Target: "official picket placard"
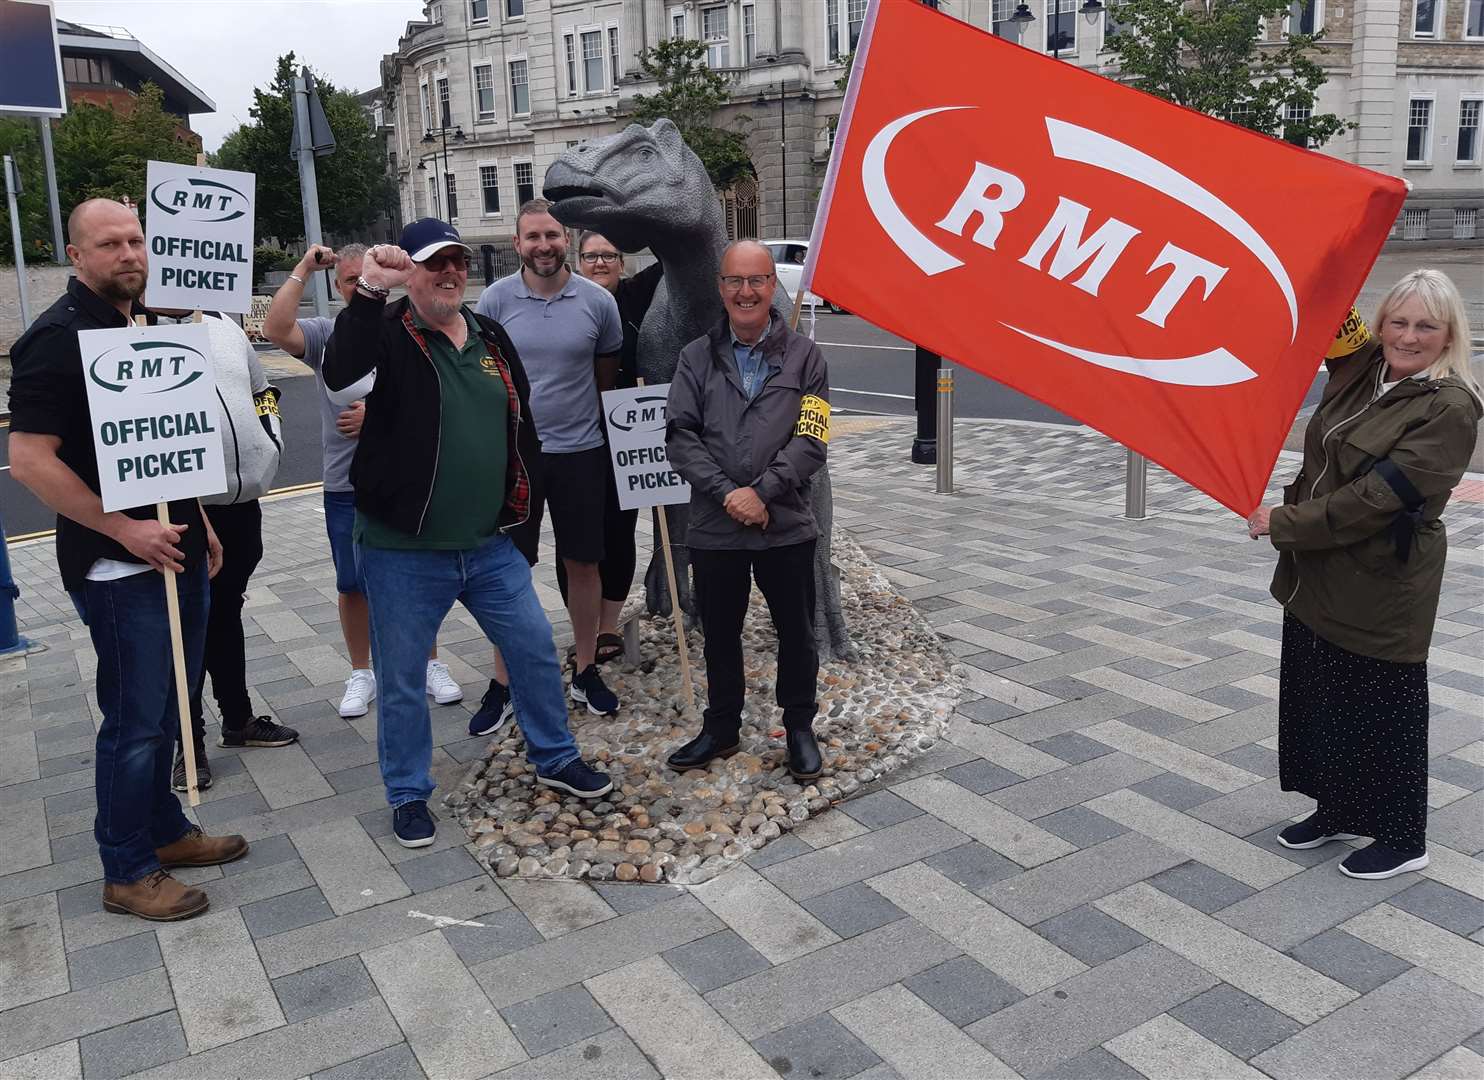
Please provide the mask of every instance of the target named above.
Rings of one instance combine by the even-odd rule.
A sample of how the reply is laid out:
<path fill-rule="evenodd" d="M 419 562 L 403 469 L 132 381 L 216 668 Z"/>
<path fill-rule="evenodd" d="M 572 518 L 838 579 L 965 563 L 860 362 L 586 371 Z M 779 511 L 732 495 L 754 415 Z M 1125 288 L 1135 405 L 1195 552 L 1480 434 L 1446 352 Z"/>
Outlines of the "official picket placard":
<path fill-rule="evenodd" d="M 203 324 L 87 330 L 78 334 L 105 512 L 224 492 L 227 487 L 217 399 L 209 357 L 209 332 Z"/>
<path fill-rule="evenodd" d="M 242 313 L 251 311 L 255 191 L 255 174 L 152 161 L 147 164 L 146 214 L 149 272 L 146 300 L 152 307 Z"/>
<path fill-rule="evenodd" d="M 620 507 L 625 510 L 689 502 L 691 487 L 669 465 L 665 444 L 666 411 L 669 383 L 606 391 L 602 395 Z"/>

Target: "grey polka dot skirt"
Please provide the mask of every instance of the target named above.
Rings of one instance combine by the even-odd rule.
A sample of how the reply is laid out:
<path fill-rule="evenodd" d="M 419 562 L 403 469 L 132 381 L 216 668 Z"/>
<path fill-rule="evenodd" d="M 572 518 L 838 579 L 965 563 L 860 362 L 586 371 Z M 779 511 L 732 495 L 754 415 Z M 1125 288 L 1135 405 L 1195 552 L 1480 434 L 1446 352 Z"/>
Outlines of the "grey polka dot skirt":
<path fill-rule="evenodd" d="M 1371 658 L 1341 648 L 1320 637 L 1293 616 L 1285 614 L 1282 639 L 1279 710 L 1280 785 L 1284 791 L 1299 791 L 1317 801 L 1317 818 L 1326 830 L 1370 837 L 1401 851 L 1421 851 L 1425 846 L 1429 701 L 1425 662 L 1401 663 Z"/>

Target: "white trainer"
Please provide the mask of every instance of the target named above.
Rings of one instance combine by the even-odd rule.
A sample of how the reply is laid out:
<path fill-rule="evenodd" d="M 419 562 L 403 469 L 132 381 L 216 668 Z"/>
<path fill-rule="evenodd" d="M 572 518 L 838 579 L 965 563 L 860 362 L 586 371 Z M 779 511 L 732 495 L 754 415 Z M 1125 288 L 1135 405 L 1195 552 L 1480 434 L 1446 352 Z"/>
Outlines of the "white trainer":
<path fill-rule="evenodd" d="M 346 688 L 338 709 L 339 715 L 344 718 L 354 718 L 366 715 L 370 704 L 376 696 L 376 679 L 373 671 L 369 669 L 354 669 L 351 676 L 345 683 Z"/>
<path fill-rule="evenodd" d="M 436 703 L 442 705 L 452 704 L 461 701 L 463 697 L 463 691 L 459 684 L 452 677 L 446 664 L 438 660 L 430 659 L 427 664 L 426 673 L 426 691 L 429 697 L 433 697 Z"/>

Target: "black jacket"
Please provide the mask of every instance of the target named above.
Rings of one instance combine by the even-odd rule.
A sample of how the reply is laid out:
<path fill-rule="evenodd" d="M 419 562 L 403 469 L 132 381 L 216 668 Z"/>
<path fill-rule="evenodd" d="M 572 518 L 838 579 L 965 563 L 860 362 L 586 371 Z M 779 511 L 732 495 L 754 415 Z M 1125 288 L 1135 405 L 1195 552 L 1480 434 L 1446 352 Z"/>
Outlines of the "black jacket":
<path fill-rule="evenodd" d="M 123 327 L 130 323 L 121 312 L 74 277 L 68 280 L 67 292 L 38 317 L 11 349 L 13 373 L 9 396 L 12 431 L 57 436 L 62 441 L 56 455 L 95 493 L 101 492 L 85 382 L 77 336 L 79 331 Z M 56 538 L 57 553 L 64 589 L 80 589 L 93 562 L 102 558 L 134 563 L 144 562 L 115 541 L 58 514 Z M 196 499 L 173 501 L 169 507 L 170 522 L 189 526 L 179 540 L 189 570 L 205 561 L 205 529 Z M 157 516 L 154 505 L 122 510 L 129 517 L 151 521 Z M 135 303 L 135 315 L 147 314 Z"/>
<path fill-rule="evenodd" d="M 409 301 L 405 298 L 389 304 L 357 294 L 339 315 L 322 364 L 325 383 L 332 390 L 344 389 L 375 369 L 376 381 L 366 400 L 366 412 L 350 473 L 358 509 L 412 536 L 421 532 L 436 476 L 441 430 L 441 385 L 422 332 L 413 323 Z M 471 312 L 487 349 L 504 376 L 509 400 L 505 504 L 498 521 L 503 532 L 524 521 L 529 514 L 530 486 L 524 460 L 536 461 L 541 448 L 529 411 L 529 383 L 511 339 L 497 322 Z"/>
<path fill-rule="evenodd" d="M 637 365 L 637 351 L 639 331 L 663 274 L 662 264 L 656 262 L 637 274 L 619 281 L 615 297 L 619 310 L 623 333 L 623 343 L 620 358 L 620 369 L 616 385 L 621 388 L 631 388 L 637 385 L 637 378 L 640 374 Z"/>

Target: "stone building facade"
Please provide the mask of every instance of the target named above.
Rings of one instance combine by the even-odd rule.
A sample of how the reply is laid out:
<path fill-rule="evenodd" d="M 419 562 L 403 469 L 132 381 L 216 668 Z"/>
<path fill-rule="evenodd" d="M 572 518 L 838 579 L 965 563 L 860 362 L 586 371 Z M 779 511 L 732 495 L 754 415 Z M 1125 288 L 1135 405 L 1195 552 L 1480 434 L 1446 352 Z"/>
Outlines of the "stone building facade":
<path fill-rule="evenodd" d="M 719 120 L 746 130 L 758 179 L 755 192 L 744 183 L 728 202 L 739 232 L 774 238 L 808 235 L 843 95 L 837 85 L 864 18 L 867 0 L 429 0 L 423 21 L 409 23 L 396 51 L 383 58 L 381 100 L 388 137 L 389 168 L 398 183 L 403 221 L 426 215 L 452 217 L 469 240 L 508 249 L 517 206 L 539 190 L 546 167 L 570 145 L 621 129 L 633 94 L 654 89 L 639 76 L 638 54 L 667 37 L 680 34 L 706 42 L 710 65 L 729 79 L 733 103 Z M 1329 77 L 1318 104 L 1358 124 L 1321 151 L 1407 179 L 1414 188 L 1394 233 L 1398 241 L 1469 241 L 1484 237 L 1474 221 L 1484 203 L 1480 122 L 1484 104 L 1484 0 L 1307 0 L 1290 15 L 1306 30 L 1321 25 Z M 1116 31 L 1116 8 L 1084 13 L 1082 0 L 954 0 L 943 9 L 987 31 L 1102 73 L 1117 76 L 1106 38 Z M 1290 20 L 1273 21 L 1265 36 L 1276 43 Z"/>

